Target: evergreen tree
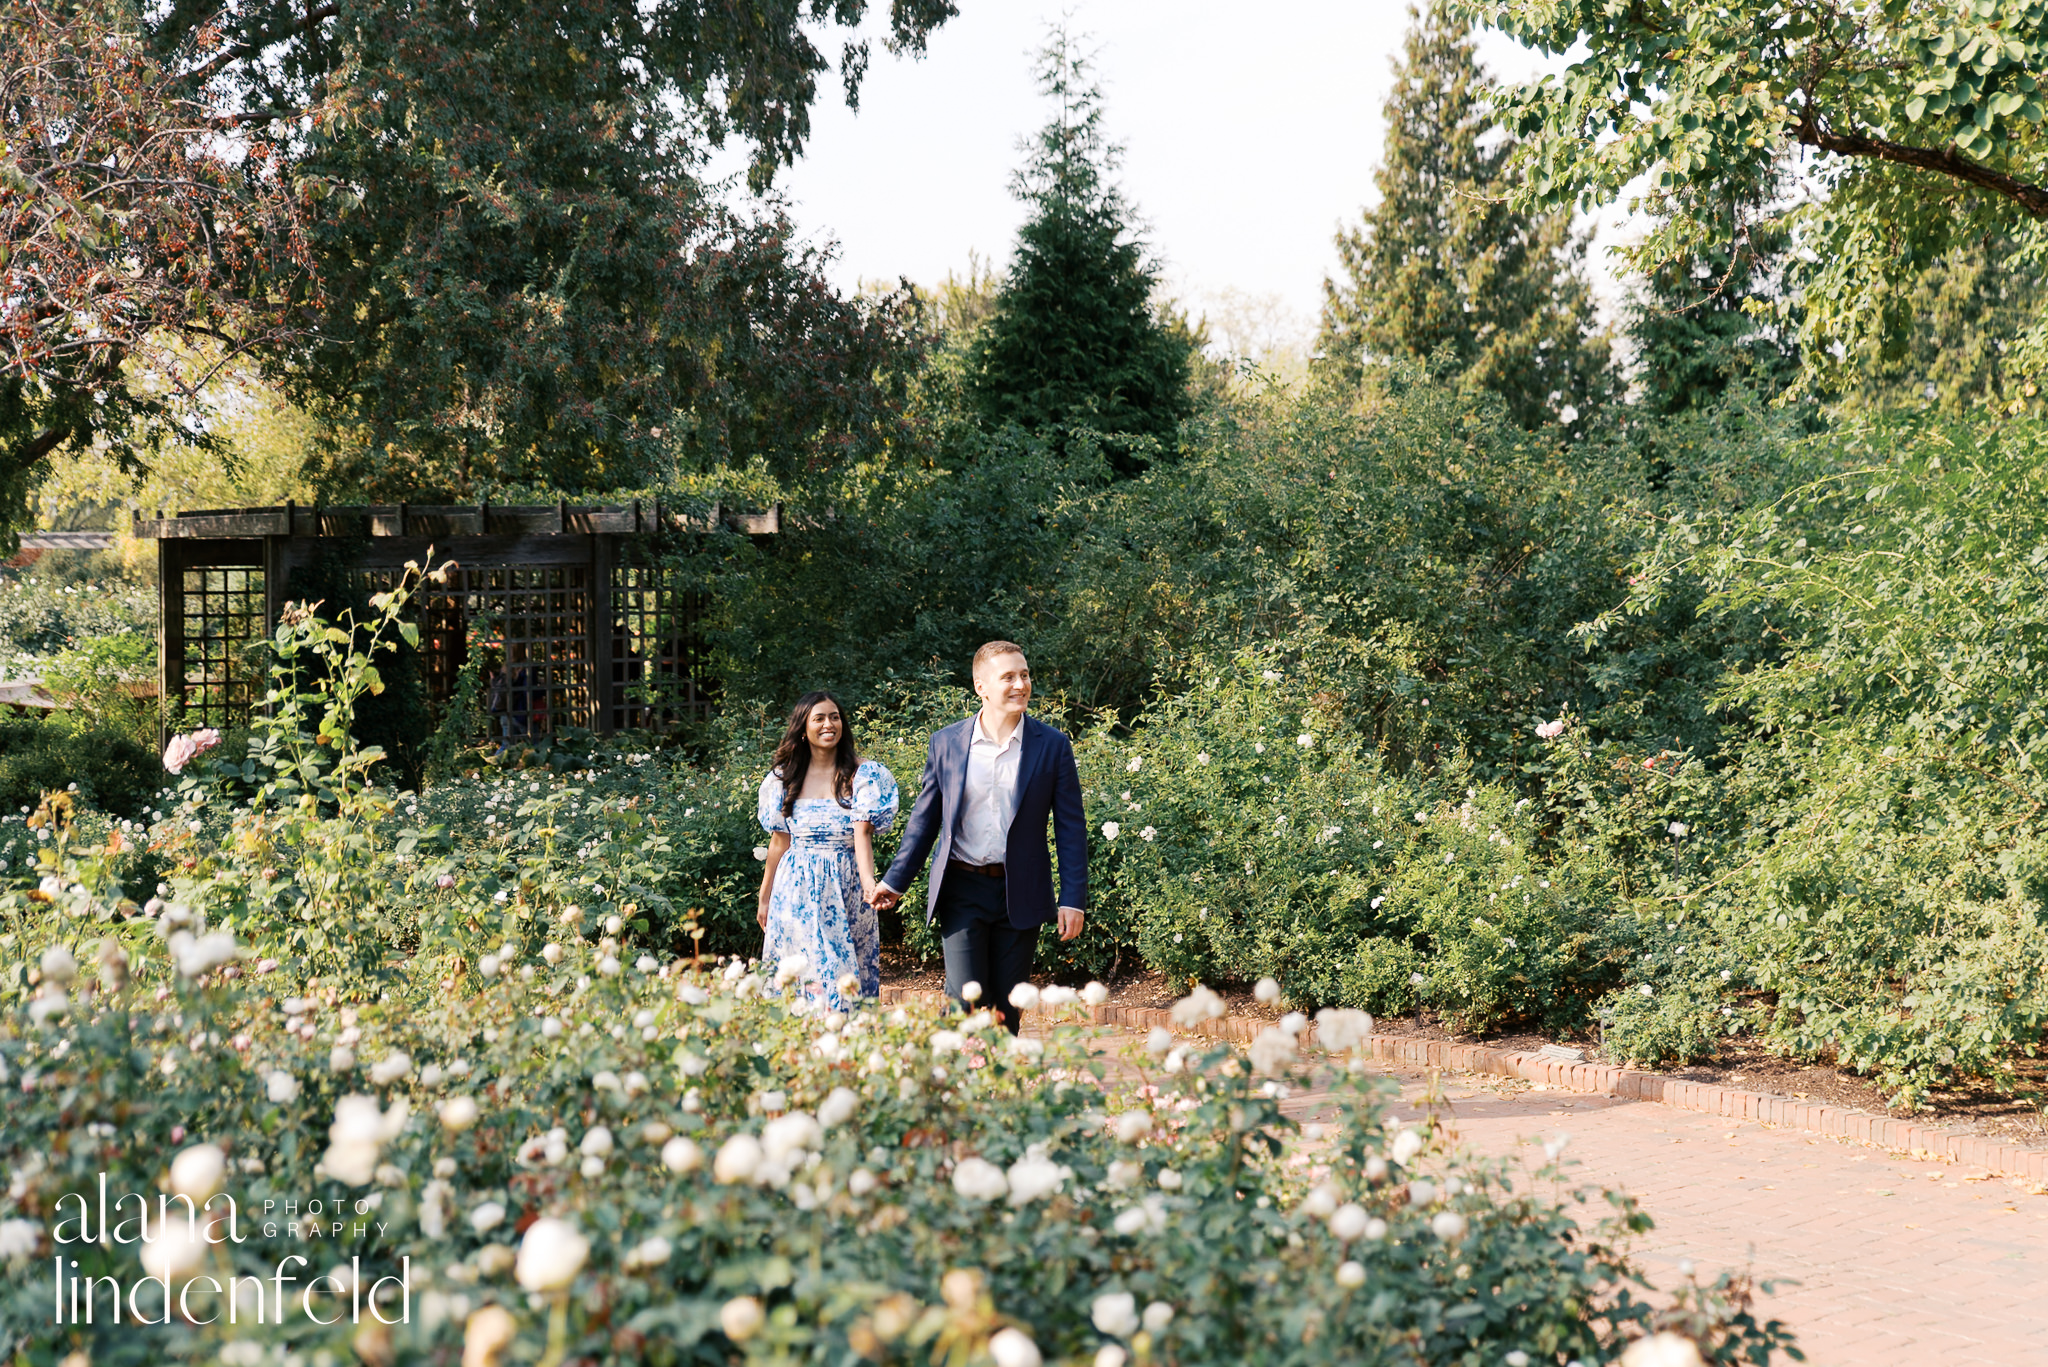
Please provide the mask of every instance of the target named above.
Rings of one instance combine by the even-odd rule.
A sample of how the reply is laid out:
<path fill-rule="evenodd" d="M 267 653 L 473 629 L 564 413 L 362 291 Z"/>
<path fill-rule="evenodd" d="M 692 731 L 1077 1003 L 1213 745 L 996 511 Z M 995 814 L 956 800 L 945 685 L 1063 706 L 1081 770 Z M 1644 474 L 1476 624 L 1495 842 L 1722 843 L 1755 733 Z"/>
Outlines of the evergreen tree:
<path fill-rule="evenodd" d="M 1157 271 L 1132 231 L 1132 211 L 1110 179 L 1121 151 L 1103 135 L 1101 94 L 1087 62 L 1061 27 L 1040 54 L 1039 86 L 1058 105 L 1057 117 L 1040 132 L 1012 188 L 1030 209 L 1002 290 L 975 348 L 971 394 L 976 409 L 989 424 L 1015 423 L 1037 433 L 1084 427 L 1104 436 L 1110 466 L 1123 476 L 1140 472 L 1190 411 L 1191 331 L 1153 307 Z"/>
<path fill-rule="evenodd" d="M 1612 386 L 1607 340 L 1592 333 L 1590 291 L 1580 268 L 1586 244 L 1564 211 L 1536 217 L 1510 208 L 1503 166 L 1513 142 L 1499 131 L 1491 102 L 1492 85 L 1479 66 L 1469 34 L 1410 8 L 1412 22 L 1386 110 L 1383 160 L 1375 175 L 1380 200 L 1336 240 L 1344 279 L 1327 282 L 1319 346 L 1326 368 L 1342 381 L 1356 383 L 1368 365 L 1405 357 L 1433 361 L 1445 352 L 1461 385 L 1500 393 L 1520 423 L 1533 428 L 1570 409 L 1583 416 L 1608 396 Z"/>
<path fill-rule="evenodd" d="M 1779 262 L 1787 244 L 1783 229 L 1767 223 L 1742 226 L 1731 214 L 1725 231 L 1712 237 L 1705 248 L 1660 266 L 1639 283 L 1628 305 L 1626 328 L 1633 349 L 1637 409 L 1647 415 L 1666 416 L 1708 407 L 1737 380 L 1760 393 L 1774 396 L 1792 382 L 1800 365 L 1797 347 L 1749 306 L 1776 298 L 1780 284 Z"/>

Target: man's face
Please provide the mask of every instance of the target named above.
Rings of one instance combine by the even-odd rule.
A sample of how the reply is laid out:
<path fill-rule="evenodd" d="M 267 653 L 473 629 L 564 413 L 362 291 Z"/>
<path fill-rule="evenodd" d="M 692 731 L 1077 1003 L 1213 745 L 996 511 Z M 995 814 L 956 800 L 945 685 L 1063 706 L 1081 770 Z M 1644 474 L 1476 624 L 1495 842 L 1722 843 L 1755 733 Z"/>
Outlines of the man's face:
<path fill-rule="evenodd" d="M 1011 718 L 1021 717 L 1027 708 L 1031 693 L 1031 676 L 1027 661 L 1022 654 L 1013 652 L 992 657 L 982 662 L 975 670 L 975 687 L 985 706 L 994 714 Z"/>

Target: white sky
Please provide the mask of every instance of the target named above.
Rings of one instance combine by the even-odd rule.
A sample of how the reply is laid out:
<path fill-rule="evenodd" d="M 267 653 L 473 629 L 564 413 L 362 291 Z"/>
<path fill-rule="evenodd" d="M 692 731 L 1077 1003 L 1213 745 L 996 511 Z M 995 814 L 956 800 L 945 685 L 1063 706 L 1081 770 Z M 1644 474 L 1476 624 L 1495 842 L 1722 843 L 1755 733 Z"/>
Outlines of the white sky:
<path fill-rule="evenodd" d="M 928 284 L 966 269 L 972 252 L 999 265 L 1006 260 L 1023 209 L 1007 190 L 1022 139 L 1050 116 L 1032 81 L 1033 54 L 1064 13 L 1071 30 L 1092 39 L 1111 138 L 1126 145 L 1120 183 L 1148 229 L 1147 239 L 1176 295 L 1199 307 L 1233 291 L 1264 303 L 1272 326 L 1312 331 L 1324 275 L 1336 268 L 1333 234 L 1368 201 L 1382 137 L 1381 112 L 1407 21 L 1405 0 L 1269 0 L 1256 8 L 1220 0 L 961 0 L 962 13 L 935 33 L 923 60 L 895 59 L 880 49 L 881 24 L 867 25 L 876 45 L 858 115 L 846 109 L 836 80 L 821 92 L 807 154 L 776 181 L 805 233 L 839 243 L 837 283 L 905 277 Z M 1541 57 L 1489 36 L 1481 53 L 1496 74 L 1519 80 L 1536 72 Z"/>

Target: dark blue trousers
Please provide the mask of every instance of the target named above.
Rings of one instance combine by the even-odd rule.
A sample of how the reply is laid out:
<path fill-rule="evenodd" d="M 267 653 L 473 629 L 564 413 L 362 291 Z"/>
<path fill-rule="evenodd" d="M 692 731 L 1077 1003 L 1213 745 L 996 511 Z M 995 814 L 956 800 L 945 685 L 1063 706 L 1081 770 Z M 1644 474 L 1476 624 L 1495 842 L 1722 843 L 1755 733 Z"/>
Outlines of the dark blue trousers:
<path fill-rule="evenodd" d="M 937 908 L 944 958 L 947 995 L 964 1004 L 960 991 L 969 982 L 978 983 L 982 990 L 976 1006 L 1002 1009 L 1007 1029 L 1016 1034 L 1021 1014 L 1008 1002 L 1011 989 L 1030 978 L 1039 927 L 1017 928 L 1008 919 L 1004 879 L 974 874 L 950 869 L 941 884 Z"/>

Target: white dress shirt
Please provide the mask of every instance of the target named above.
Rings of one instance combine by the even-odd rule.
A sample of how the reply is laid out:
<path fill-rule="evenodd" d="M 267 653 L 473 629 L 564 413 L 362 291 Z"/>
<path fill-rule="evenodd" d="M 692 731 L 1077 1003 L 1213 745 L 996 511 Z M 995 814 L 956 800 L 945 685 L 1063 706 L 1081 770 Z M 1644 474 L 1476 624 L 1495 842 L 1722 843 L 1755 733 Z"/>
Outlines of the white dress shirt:
<path fill-rule="evenodd" d="M 977 714 L 968 757 L 961 808 L 957 815 L 951 857 L 963 862 L 980 865 L 1003 863 L 1006 857 L 1007 835 L 1015 813 L 1023 718 L 1001 744 L 986 732 L 986 712 Z"/>

